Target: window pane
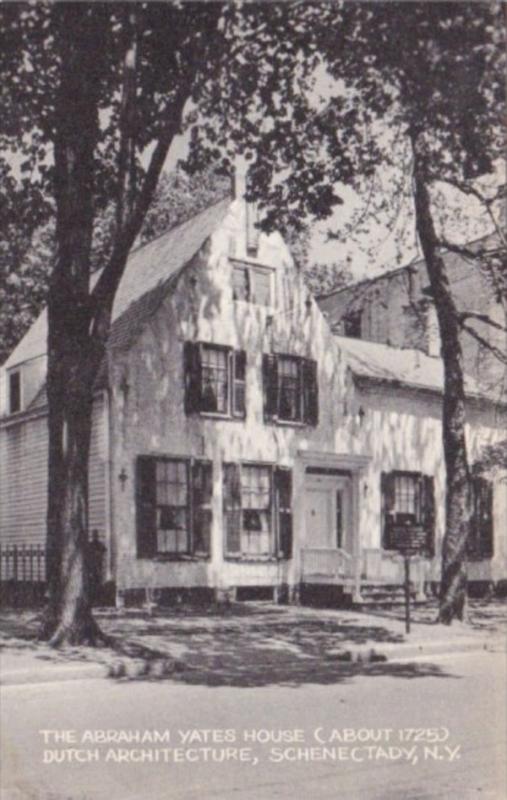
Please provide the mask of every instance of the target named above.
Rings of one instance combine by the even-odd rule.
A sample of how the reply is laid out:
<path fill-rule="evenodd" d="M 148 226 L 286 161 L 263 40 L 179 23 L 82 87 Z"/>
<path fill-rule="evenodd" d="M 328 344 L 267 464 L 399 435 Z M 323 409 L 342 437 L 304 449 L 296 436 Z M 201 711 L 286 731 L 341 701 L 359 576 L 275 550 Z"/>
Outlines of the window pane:
<path fill-rule="evenodd" d="M 188 484 L 187 463 L 182 460 L 175 460 L 159 459 L 156 464 L 156 492 L 157 514 L 157 550 L 161 553 L 173 553 L 188 552 Z"/>
<path fill-rule="evenodd" d="M 269 509 L 270 505 L 271 487 L 271 473 L 269 467 L 264 467 L 244 466 L 242 473 L 242 505 L 243 509 Z"/>
<path fill-rule="evenodd" d="M 222 349 L 205 346 L 202 352 L 202 410 L 212 412 L 227 413 L 228 409 L 228 353 Z"/>
<path fill-rule="evenodd" d="M 294 421 L 301 421 L 301 396 L 300 373 L 300 365 L 297 359 L 280 356 L 278 364 L 279 404 L 279 418 L 283 420 Z"/>
<path fill-rule="evenodd" d="M 396 514 L 409 517 L 410 521 L 416 521 L 419 515 L 419 503 L 418 480 L 416 475 L 395 475 L 395 493 L 394 502 L 395 500 L 394 510 Z"/>
<path fill-rule="evenodd" d="M 236 265 L 233 269 L 232 277 L 233 299 L 236 300 L 243 300 L 248 301 L 250 298 L 249 275 L 247 269 L 241 266 Z"/>
<path fill-rule="evenodd" d="M 271 472 L 270 467 L 245 465 L 242 467 L 241 484 L 242 506 L 242 552 L 247 555 L 269 555 L 272 551 L 271 518 Z"/>
<path fill-rule="evenodd" d="M 268 271 L 251 268 L 250 272 L 252 285 L 251 292 L 251 296 L 252 302 L 263 305 L 271 305 L 271 275 Z"/>

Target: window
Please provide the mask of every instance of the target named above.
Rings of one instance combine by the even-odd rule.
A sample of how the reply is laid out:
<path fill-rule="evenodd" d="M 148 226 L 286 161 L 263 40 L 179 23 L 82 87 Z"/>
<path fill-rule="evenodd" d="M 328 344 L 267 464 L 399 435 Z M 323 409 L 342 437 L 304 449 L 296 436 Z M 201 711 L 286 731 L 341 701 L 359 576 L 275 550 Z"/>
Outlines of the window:
<path fill-rule="evenodd" d="M 185 413 L 207 413 L 244 418 L 246 414 L 246 355 L 244 351 L 233 351 L 231 348 L 200 343 L 186 342 L 184 346 L 185 396 Z"/>
<path fill-rule="evenodd" d="M 263 376 L 264 416 L 266 421 L 276 421 L 302 423 L 313 425 L 318 425 L 318 396 L 317 363 L 312 360 L 291 356 L 271 354 L 263 354 Z"/>
<path fill-rule="evenodd" d="M 351 312 L 344 317 L 343 322 L 344 335 L 348 337 L 361 338 L 362 332 L 362 311 L 358 310 L 357 311 Z"/>
<path fill-rule="evenodd" d="M 292 483 L 290 470 L 261 465 L 224 463 L 223 494 L 226 555 L 234 557 L 259 558 L 273 557 L 290 558 L 292 553 Z"/>
<path fill-rule="evenodd" d="M 420 528 L 426 533 L 426 555 L 432 557 L 434 553 L 434 520 L 435 516 L 434 483 L 433 477 L 414 472 L 398 472 L 382 473 L 381 478 L 382 526 L 382 544 L 385 549 L 397 549 L 395 539 L 401 529 Z"/>
<path fill-rule="evenodd" d="M 471 526 L 467 547 L 467 555 L 470 560 L 484 559 L 493 557 L 493 487 L 492 482 L 480 476 L 473 476 L 471 482 L 471 501 L 472 505 Z"/>
<path fill-rule="evenodd" d="M 21 373 L 19 370 L 9 373 L 9 413 L 15 413 L 21 410 Z"/>
<path fill-rule="evenodd" d="M 212 466 L 210 462 L 204 461 L 163 457 L 138 456 L 136 468 L 137 541 L 139 557 L 149 558 L 158 556 L 179 557 L 192 555 L 205 557 L 209 555 L 212 515 L 211 505 L 212 491 Z"/>
<path fill-rule="evenodd" d="M 233 262 L 232 279 L 233 299 L 245 301 L 261 305 L 268 306 L 272 306 L 272 284 L 273 270 L 258 266 L 251 265 L 241 262 Z"/>

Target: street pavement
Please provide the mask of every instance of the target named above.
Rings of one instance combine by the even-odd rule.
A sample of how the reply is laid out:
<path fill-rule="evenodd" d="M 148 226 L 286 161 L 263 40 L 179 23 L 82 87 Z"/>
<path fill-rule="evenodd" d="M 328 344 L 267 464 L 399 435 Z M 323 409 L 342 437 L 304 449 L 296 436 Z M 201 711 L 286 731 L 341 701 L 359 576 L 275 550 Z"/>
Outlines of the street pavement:
<path fill-rule="evenodd" d="M 288 800 L 409 800 L 450 799 L 504 800 L 507 796 L 506 756 L 506 652 L 479 651 L 429 655 L 362 667 L 338 662 L 319 672 L 307 651 L 299 651 L 298 660 L 308 659 L 309 669 L 298 671 L 298 680 L 286 683 L 277 672 L 235 685 L 211 684 L 203 681 L 82 679 L 2 686 L 1 692 L 2 800 Z"/>

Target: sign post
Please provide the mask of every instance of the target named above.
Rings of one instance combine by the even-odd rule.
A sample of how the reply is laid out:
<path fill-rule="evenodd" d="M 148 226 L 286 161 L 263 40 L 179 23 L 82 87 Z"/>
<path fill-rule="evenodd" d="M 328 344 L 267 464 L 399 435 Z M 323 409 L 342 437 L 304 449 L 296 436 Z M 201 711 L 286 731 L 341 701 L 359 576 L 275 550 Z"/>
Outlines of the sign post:
<path fill-rule="evenodd" d="M 422 527 L 409 524 L 394 526 L 393 533 L 394 547 L 404 556 L 404 588 L 405 610 L 405 625 L 406 633 L 410 633 L 411 617 L 410 601 L 411 593 L 410 562 L 411 556 L 420 554 L 424 552 L 426 545 L 426 532 Z"/>
<path fill-rule="evenodd" d="M 405 579 L 404 583 L 405 605 L 405 625 L 406 633 L 410 633 L 410 593 L 411 589 L 410 578 L 410 556 L 407 552 L 404 555 L 404 567 Z"/>

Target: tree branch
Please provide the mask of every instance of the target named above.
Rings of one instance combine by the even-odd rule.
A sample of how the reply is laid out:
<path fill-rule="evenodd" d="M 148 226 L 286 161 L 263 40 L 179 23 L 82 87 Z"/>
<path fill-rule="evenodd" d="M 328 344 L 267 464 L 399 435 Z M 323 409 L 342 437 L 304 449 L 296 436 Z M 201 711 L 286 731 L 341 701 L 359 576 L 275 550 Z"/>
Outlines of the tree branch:
<path fill-rule="evenodd" d="M 121 231 L 133 209 L 135 193 L 136 152 L 136 78 L 138 45 L 137 40 L 137 18 L 135 6 L 133 3 L 124 10 L 125 50 L 123 66 L 123 81 L 119 123 L 120 141 L 118 160 L 118 193 L 116 207 L 116 223 L 117 231 Z"/>
<path fill-rule="evenodd" d="M 499 361 L 507 366 L 507 355 L 501 350 L 490 343 L 473 328 L 469 326 L 465 323 L 460 321 L 460 324 L 463 330 L 465 331 L 470 335 L 478 342 L 492 353 Z"/>
<path fill-rule="evenodd" d="M 128 254 L 138 235 L 147 211 L 153 198 L 157 183 L 173 139 L 180 127 L 183 109 L 189 92 L 189 86 L 187 82 L 182 81 L 174 101 L 171 105 L 170 118 L 160 134 L 145 175 L 142 187 L 137 197 L 134 209 L 123 227 L 118 231 L 114 242 L 111 256 L 92 293 L 92 301 L 95 307 L 93 322 L 92 333 L 105 341 L 108 333 L 110 315 L 114 296 L 124 271 Z"/>
<path fill-rule="evenodd" d="M 440 180 L 457 189 L 464 194 L 475 197 L 485 208 L 488 215 L 503 246 L 507 248 L 507 238 L 501 225 L 499 225 L 492 210 L 493 205 L 499 200 L 503 198 L 505 203 L 507 187 L 506 183 L 499 186 L 494 196 L 488 198 L 474 186 L 452 178 L 441 178 Z"/>
<path fill-rule="evenodd" d="M 464 322 L 468 319 L 474 319 L 478 320 L 495 328 L 504 332 L 507 332 L 507 327 L 497 322 L 489 317 L 488 315 L 476 312 L 468 311 L 466 312 L 461 312 L 458 317 L 460 324 Z"/>

